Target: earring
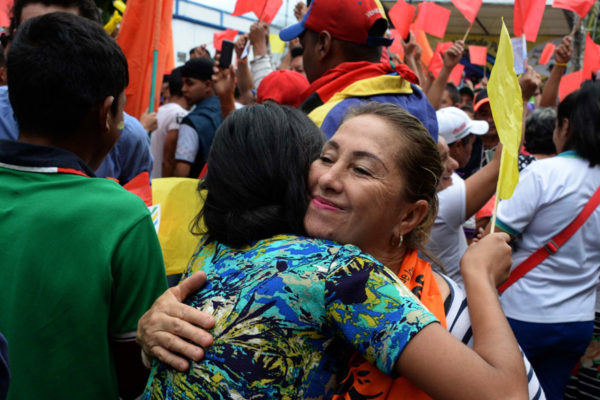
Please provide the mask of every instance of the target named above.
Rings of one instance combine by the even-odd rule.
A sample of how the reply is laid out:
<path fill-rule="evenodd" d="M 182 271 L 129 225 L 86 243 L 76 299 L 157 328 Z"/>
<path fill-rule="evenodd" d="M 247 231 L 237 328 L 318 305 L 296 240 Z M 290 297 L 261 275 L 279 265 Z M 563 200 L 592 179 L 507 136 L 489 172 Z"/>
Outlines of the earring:
<path fill-rule="evenodd" d="M 403 242 L 403 237 L 401 234 L 398 239 L 398 243 L 396 245 L 396 240 L 394 236 L 391 237 L 390 241 L 390 245 L 393 247 L 398 247 L 398 248 L 402 246 Z"/>

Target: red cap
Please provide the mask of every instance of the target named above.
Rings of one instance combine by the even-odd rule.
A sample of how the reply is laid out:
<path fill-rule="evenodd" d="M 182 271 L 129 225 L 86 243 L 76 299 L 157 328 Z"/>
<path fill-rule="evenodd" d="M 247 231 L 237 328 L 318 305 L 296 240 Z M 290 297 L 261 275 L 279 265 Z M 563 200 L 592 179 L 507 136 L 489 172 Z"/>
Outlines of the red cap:
<path fill-rule="evenodd" d="M 298 107 L 302 104 L 302 93 L 308 89 L 309 83 L 305 76 L 295 71 L 289 70 L 278 70 L 270 73 L 262 80 L 257 89 L 257 102 L 262 103 L 266 100 L 271 100 L 279 104 Z"/>
<path fill-rule="evenodd" d="M 307 29 L 315 32 L 328 31 L 334 39 L 371 46 L 391 46 L 392 40 L 384 37 L 388 25 L 384 10 L 379 0 L 313 0 L 304 18 L 298 23 L 283 29 L 280 33 L 280 38 L 285 41 L 289 41 L 301 35 Z M 379 26 L 373 29 L 378 22 Z"/>

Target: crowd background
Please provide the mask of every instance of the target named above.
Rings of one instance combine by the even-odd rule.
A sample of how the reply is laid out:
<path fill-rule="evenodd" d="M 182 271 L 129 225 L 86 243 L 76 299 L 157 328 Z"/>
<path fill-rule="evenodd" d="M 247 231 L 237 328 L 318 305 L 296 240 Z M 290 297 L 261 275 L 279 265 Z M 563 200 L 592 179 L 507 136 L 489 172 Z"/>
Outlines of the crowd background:
<path fill-rule="evenodd" d="M 3 374 L 0 397 L 37 398 L 42 393 L 70 397 L 137 397 L 148 373 L 137 360 L 136 325 L 143 314 L 137 335 L 146 362 L 156 359 L 145 396 L 154 398 L 173 390 L 167 383 L 186 382 L 190 391 L 200 389 L 195 379 L 177 378 L 175 370 L 205 366 L 199 359 L 211 352 L 209 344 L 220 339 L 209 327 L 218 308 L 203 306 L 221 294 L 215 287 L 220 275 L 213 271 L 207 288 L 197 292 L 204 280 L 196 275 L 176 286 L 183 276 L 207 267 L 214 252 L 211 236 L 230 226 L 262 222 L 261 236 L 234 240 L 227 230 L 215 242 L 235 248 L 275 234 L 305 234 L 356 246 L 386 266 L 421 301 L 446 330 L 500 370 L 511 360 L 499 358 L 481 331 L 473 285 L 466 280 L 463 259 L 471 243 L 481 241 L 480 249 L 489 249 L 496 189 L 504 152 L 492 94 L 488 93 L 487 56 L 475 61 L 476 46 L 466 46 L 465 39 L 438 43 L 433 52 L 423 32 L 434 28 L 422 21 L 435 5 L 418 7 L 415 18 L 406 18 L 411 6 L 401 1 L 387 15 L 378 1 L 368 15 L 349 1 L 298 3 L 293 11 L 298 22 L 279 33 L 287 49 L 277 65 L 270 50 L 269 25 L 281 2 L 238 2 L 235 12 L 254 12 L 258 19 L 247 32 L 232 36 L 233 64 L 221 67 L 222 48 L 212 53 L 204 43 L 189 50 L 189 61 L 173 69 L 171 31 L 150 29 L 170 21 L 168 0 L 159 9 L 145 5 L 144 12 L 131 0 L 100 29 L 98 7 L 91 1 L 15 0 L 2 41 L 5 50 L 0 58 L 0 158 L 2 241 L 9 250 L 0 257 L 2 289 L 11 294 L 0 305 L 0 331 Z M 430 194 L 419 194 L 425 185 L 408 189 L 410 201 L 428 200 L 428 204 L 414 225 L 385 239 L 385 219 L 372 227 L 355 221 L 332 232 L 310 228 L 310 208 L 302 228 L 269 218 L 246 221 L 238 201 L 249 207 L 276 192 L 256 193 L 246 201 L 232 195 L 243 183 L 225 191 L 235 201 L 203 205 L 207 195 L 197 197 L 196 188 L 217 194 L 212 158 L 222 174 L 240 169 L 228 179 L 248 179 L 261 191 L 270 186 L 259 167 L 279 168 L 275 154 L 286 147 L 266 134 L 279 112 L 269 108 L 274 104 L 300 109 L 336 147 L 349 115 L 379 114 L 373 103 L 391 103 L 412 115 L 437 144 L 440 174 Z M 556 47 L 543 50 L 552 70 L 546 79 L 525 63 L 518 77 L 519 97 L 503 100 L 523 106 L 523 141 L 517 158 L 522 182 L 511 199 L 500 202 L 496 227 L 512 236 L 515 266 L 548 242 L 574 219 L 600 184 L 599 143 L 600 89 L 595 81 L 600 65 L 600 49 L 585 30 L 588 25 L 575 22 Z M 597 353 L 600 300 L 596 294 L 600 270 L 600 212 L 595 210 L 571 240 L 501 295 L 500 301 L 524 355 L 517 362 L 530 398 L 598 398 L 600 394 L 600 357 Z M 395 366 L 372 355 L 381 342 L 373 339 L 366 346 L 358 342 L 344 379 L 334 398 L 393 398 L 426 396 L 421 390 L 388 378 Z M 235 127 L 265 129 L 264 158 L 247 143 L 245 148 L 253 157 L 239 152 L 218 165 L 220 153 L 211 149 L 215 136 Z M 51 360 L 35 386 L 27 383 L 37 374 L 28 373 L 40 336 L 53 343 L 44 355 Z M 76 387 L 54 375 L 61 363 L 85 365 L 87 361 L 65 355 L 97 356 L 94 368 L 79 368 Z M 574 36 L 580 29 L 588 35 L 581 68 L 566 74 L 574 55 Z M 202 206 L 236 211 L 221 221 L 192 221 Z M 596 2 L 562 0 L 553 5 L 573 11 L 583 20 Z M 472 24 L 482 2 L 452 1 Z M 486 64 L 482 76 L 464 75 L 461 63 L 468 53 L 471 63 Z M 416 152 L 404 156 L 410 184 L 420 175 Z M 537 5 L 522 14 L 522 33 L 529 41 Z M 65 217 L 54 211 L 70 197 L 83 207 Z M 73 312 L 60 291 L 90 303 Z M 390 241 L 399 257 L 380 256 L 380 242 Z M 51 241 L 46 230 L 72 224 L 86 227 L 57 233 Z M 40 20 L 34 18 L 57 10 L 80 15 L 76 18 L 61 16 Z M 285 213 L 286 223 L 304 215 L 305 205 Z M 94 338 L 72 346 L 68 340 L 95 331 Z M 325 192 L 338 190 L 335 183 L 312 183 Z M 79 326 L 59 341 L 54 339 L 65 326 Z M 143 200 L 150 212 L 138 205 L 119 185 Z M 409 339 L 431 322 L 427 313 Z M 87 48 L 96 42 L 110 61 Z M 298 127 L 308 122 L 290 110 L 284 119 L 299 118 Z M 102 345 L 107 331 L 97 327 L 105 317 L 110 341 Z M 35 62 L 48 62 L 54 70 L 40 71 Z M 196 312 L 179 304 L 189 295 Z M 374 386 L 355 383 L 368 373 Z M 101 80 L 102 68 L 112 68 L 112 77 Z M 81 175 L 110 179 L 77 182 Z M 61 58 L 74 60 L 71 70 L 60 65 Z M 93 265 L 74 275 L 77 262 Z M 381 329 L 357 322 L 350 329 Z M 38 181 L 38 174 L 57 174 L 56 178 Z M 233 142 L 218 151 L 234 150 L 241 142 Z M 497 342 L 512 344 L 510 331 Z M 440 394 L 441 386 L 423 388 L 429 393 Z M 41 278 L 59 282 L 52 291 Z M 429 286 L 413 273 L 420 267 Z M 83 323 L 87 312 L 102 316 Z M 314 163 L 336 163 L 322 155 Z M 105 375 L 92 386 L 94 371 Z M 426 287 L 440 288 L 430 299 Z M 98 63 L 94 68 L 86 66 L 86 57 Z M 198 245 L 198 235 L 208 232 L 208 237 Z M 27 302 L 15 303 L 32 290 Z M 256 148 L 264 139 L 249 139 Z M 134 18 L 143 29 L 132 30 Z M 383 195 L 373 192 L 373 204 Z M 84 279 L 99 285 L 82 286 Z M 50 212 L 57 220 L 41 218 Z M 24 77 L 35 77 L 36 87 Z M 333 204 L 316 201 L 325 209 Z M 73 46 L 66 51 L 60 40 Z M 31 283 L 24 278 L 38 273 Z M 336 18 L 342 6 L 346 15 Z M 191 341 L 185 346 L 178 335 Z M 245 366 L 252 371 L 256 360 Z M 55 36 L 43 34 L 53 28 Z"/>

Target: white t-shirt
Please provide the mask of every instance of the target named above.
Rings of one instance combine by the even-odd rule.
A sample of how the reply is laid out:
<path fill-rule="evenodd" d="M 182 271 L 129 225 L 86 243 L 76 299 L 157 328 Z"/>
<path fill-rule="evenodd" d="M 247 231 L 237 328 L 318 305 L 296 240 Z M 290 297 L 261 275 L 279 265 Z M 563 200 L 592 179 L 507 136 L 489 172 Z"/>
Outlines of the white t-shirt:
<path fill-rule="evenodd" d="M 157 129 L 151 133 L 151 152 L 154 159 L 154 164 L 151 173 L 151 179 L 162 177 L 162 165 L 165 139 L 169 130 L 178 130 L 182 119 L 187 115 L 187 111 L 177 103 L 169 103 L 160 107 L 157 112 Z"/>
<path fill-rule="evenodd" d="M 497 226 L 516 237 L 516 249 L 513 254 L 513 269 L 572 222 L 583 208 L 600 184 L 600 165 L 590 169 L 588 162 L 578 157 L 572 150 L 552 158 L 536 161 L 523 171 L 513 196 L 499 203 Z M 506 315 L 516 320 L 538 323 L 558 323 L 594 320 L 596 289 L 600 274 L 600 208 L 598 208 L 578 231 L 554 254 L 547 258 L 506 290 L 500 298 Z"/>
<path fill-rule="evenodd" d="M 175 159 L 189 162 L 191 164 L 194 162 L 199 149 L 199 141 L 198 134 L 195 129 L 191 126 L 183 123 L 180 127 L 179 132 L 175 156 Z"/>
<path fill-rule="evenodd" d="M 465 221 L 466 205 L 466 192 L 464 180 L 454 173 L 452 177 L 453 184 L 447 188 L 438 193 L 439 205 L 439 210 L 432 229 L 429 241 L 425 247 L 442 262 L 448 276 L 462 287 L 463 281 L 460 271 L 460 260 L 468 247 L 466 238 L 462 226 Z"/>

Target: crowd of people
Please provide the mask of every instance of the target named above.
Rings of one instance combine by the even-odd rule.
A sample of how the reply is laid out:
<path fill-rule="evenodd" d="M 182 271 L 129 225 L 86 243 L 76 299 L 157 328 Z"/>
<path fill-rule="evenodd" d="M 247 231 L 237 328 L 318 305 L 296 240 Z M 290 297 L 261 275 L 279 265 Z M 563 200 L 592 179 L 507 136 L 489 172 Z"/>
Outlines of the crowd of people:
<path fill-rule="evenodd" d="M 447 80 L 465 52 L 466 42 L 458 40 L 443 54 L 441 72 L 435 78 L 423 63 L 414 32 L 402 41 L 404 57 L 390 53 L 389 24 L 379 0 L 314 0 L 295 6 L 296 23 L 279 32 L 289 51 L 276 66 L 269 48 L 269 26 L 260 20 L 234 42 L 235 66 L 219 67 L 220 53 L 211 54 L 203 44 L 190 50 L 190 60 L 165 75 L 158 112 L 134 117 L 124 112 L 129 75 L 126 56 L 102 26 L 93 0 L 15 0 L 0 62 L 0 330 L 0 399 L 198 399 L 498 399 L 591 399 L 600 397 L 600 298 L 596 295 L 600 276 L 600 179 L 600 84 L 591 79 L 559 102 L 557 90 L 573 51 L 572 38 L 567 35 L 554 52 L 554 67 L 545 82 L 530 66 L 519 78 L 522 98 L 504 100 L 523 103 L 523 143 L 519 157 L 520 182 L 511 198 L 499 201 L 496 218 L 493 204 L 503 153 L 484 77 L 463 77 L 460 88 Z M 178 177 L 194 183 L 200 203 L 194 217 L 169 234 L 192 231 L 196 247 L 180 274 L 168 276 L 155 221 L 131 184 L 146 176 L 157 182 Z M 516 277 L 526 263 L 534 266 Z"/>

